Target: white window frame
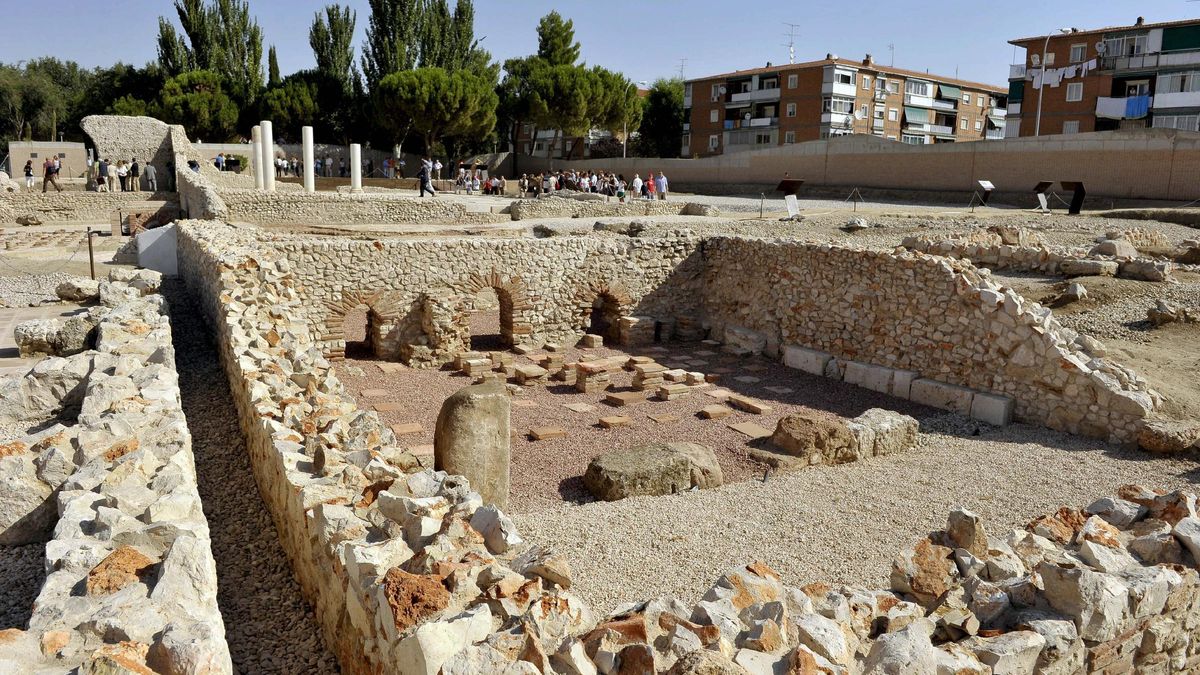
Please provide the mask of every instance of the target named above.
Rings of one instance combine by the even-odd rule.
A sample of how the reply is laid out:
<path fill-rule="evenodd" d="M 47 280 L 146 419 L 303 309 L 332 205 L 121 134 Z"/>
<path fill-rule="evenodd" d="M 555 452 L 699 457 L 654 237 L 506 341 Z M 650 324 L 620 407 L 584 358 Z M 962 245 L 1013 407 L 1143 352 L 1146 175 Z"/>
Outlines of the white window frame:
<path fill-rule="evenodd" d="M 797 113 L 797 108 L 795 102 L 790 102 L 786 104 L 785 113 L 785 117 L 796 117 Z"/>
<path fill-rule="evenodd" d="M 1079 63 L 1087 60 L 1087 43 L 1074 43 L 1070 47 L 1069 63 Z"/>
<path fill-rule="evenodd" d="M 1188 115 L 1155 115 L 1153 119 L 1153 127 L 1158 128 L 1177 129 L 1189 131 L 1200 131 L 1200 114 L 1190 114 Z"/>
<path fill-rule="evenodd" d="M 925 82 L 909 80 L 905 82 L 905 93 L 909 95 L 926 97 L 930 96 L 930 84 Z"/>
<path fill-rule="evenodd" d="M 885 115 L 885 111 L 884 107 L 880 106 L 875 106 L 873 109 L 873 117 L 874 119 L 882 121 Z"/>
<path fill-rule="evenodd" d="M 971 99 L 970 94 L 969 92 L 963 92 L 962 97 L 962 102 L 968 104 L 969 104 Z"/>
<path fill-rule="evenodd" d="M 795 144 L 795 131 L 786 131 L 784 135 L 784 144 Z"/>
<path fill-rule="evenodd" d="M 870 91 L 871 87 L 871 77 L 867 75 L 862 75 L 862 84 L 861 89 Z"/>
<path fill-rule="evenodd" d="M 1079 134 L 1080 124 L 1079 120 L 1068 120 L 1063 122 L 1062 134 Z"/>
<path fill-rule="evenodd" d="M 1045 58 L 1045 65 L 1047 66 L 1054 65 L 1055 61 L 1055 52 L 1047 52 Z"/>
<path fill-rule="evenodd" d="M 894 122 L 898 121 L 898 108 L 888 108 L 888 121 Z"/>
<path fill-rule="evenodd" d="M 1083 82 L 1072 82 L 1067 84 L 1065 96 L 1067 102 L 1079 102 L 1083 100 Z"/>
<path fill-rule="evenodd" d="M 982 120 L 976 120 L 975 123 L 975 131 L 982 131 L 983 127 L 983 123 Z"/>
<path fill-rule="evenodd" d="M 720 134 L 711 134 L 709 137 L 708 147 L 710 151 L 718 149 L 720 146 Z"/>
<path fill-rule="evenodd" d="M 1158 75 L 1155 90 L 1158 94 L 1169 93 L 1183 93 L 1200 91 L 1200 71 L 1183 71 Z"/>
<path fill-rule="evenodd" d="M 711 123 L 719 123 L 719 110 L 715 109 L 710 110 L 710 114 L 709 118 Z"/>
<path fill-rule="evenodd" d="M 685 132 L 682 137 L 682 146 L 690 147 L 691 141 L 691 132 Z"/>
<path fill-rule="evenodd" d="M 823 98 L 823 112 L 827 113 L 854 114 L 854 109 L 855 99 L 851 97 L 839 96 L 828 96 Z"/>
<path fill-rule="evenodd" d="M 967 130 L 968 126 L 968 122 L 966 118 L 964 117 L 960 119 L 960 129 L 963 130 Z"/>
<path fill-rule="evenodd" d="M 925 145 L 925 138 L 923 135 L 905 134 L 901 134 L 901 142 L 911 145 Z"/>
<path fill-rule="evenodd" d="M 798 87 L 798 74 L 789 74 L 788 76 L 787 85 L 789 89 L 794 89 Z"/>
<path fill-rule="evenodd" d="M 833 82 L 836 84 L 847 84 L 853 86 L 856 84 L 856 78 L 854 73 L 839 71 L 835 71 L 833 78 Z"/>
<path fill-rule="evenodd" d="M 721 95 L 720 89 L 722 85 L 720 84 L 711 84 L 711 100 L 715 102 L 719 100 Z"/>
<path fill-rule="evenodd" d="M 980 94 L 977 97 L 977 103 L 980 108 L 986 108 L 986 100 L 984 95 Z"/>

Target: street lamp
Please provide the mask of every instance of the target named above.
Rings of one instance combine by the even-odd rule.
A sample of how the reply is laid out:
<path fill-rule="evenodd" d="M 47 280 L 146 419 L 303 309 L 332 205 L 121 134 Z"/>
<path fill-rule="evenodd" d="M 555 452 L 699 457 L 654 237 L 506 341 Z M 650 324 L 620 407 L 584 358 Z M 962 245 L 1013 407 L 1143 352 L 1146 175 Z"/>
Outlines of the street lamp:
<path fill-rule="evenodd" d="M 1040 135 L 1040 125 L 1042 109 L 1042 101 L 1044 97 L 1044 90 L 1046 87 L 1045 77 L 1046 65 L 1046 58 L 1049 40 L 1055 33 L 1050 33 L 1045 38 L 1041 60 L 1041 73 L 1040 80 L 1041 86 L 1039 87 L 1038 104 L 1035 125 L 1035 137 Z M 1069 34 L 1071 29 L 1061 28 L 1056 30 L 1061 34 Z"/>

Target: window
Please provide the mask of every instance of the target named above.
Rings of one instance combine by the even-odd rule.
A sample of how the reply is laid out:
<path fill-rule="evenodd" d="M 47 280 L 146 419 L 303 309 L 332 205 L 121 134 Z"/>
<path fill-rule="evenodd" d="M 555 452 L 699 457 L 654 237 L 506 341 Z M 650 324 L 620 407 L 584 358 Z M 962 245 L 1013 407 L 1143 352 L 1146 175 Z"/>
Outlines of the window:
<path fill-rule="evenodd" d="M 855 77 L 853 73 L 843 72 L 835 72 L 834 77 L 834 83 L 843 84 L 854 85 L 855 81 Z"/>
<path fill-rule="evenodd" d="M 796 117 L 796 103 L 788 103 L 786 106 L 786 117 Z"/>
<path fill-rule="evenodd" d="M 682 144 L 685 148 L 690 146 L 691 138 L 690 133 L 684 133 L 682 137 Z"/>
<path fill-rule="evenodd" d="M 1156 90 L 1159 93 L 1176 93 L 1200 91 L 1200 71 L 1192 71 L 1158 75 Z M 1139 82 L 1135 84 L 1141 85 L 1135 89 L 1132 82 L 1127 87 L 1127 95 L 1144 95 L 1148 93 L 1148 83 Z"/>
<path fill-rule="evenodd" d="M 883 120 L 885 111 L 882 106 L 876 106 L 873 111 L 873 115 L 876 120 Z"/>
<path fill-rule="evenodd" d="M 888 111 L 888 120 L 894 122 L 898 121 L 898 109 L 894 108 L 890 108 Z"/>
<path fill-rule="evenodd" d="M 977 131 L 981 131 L 983 127 L 983 123 L 982 120 L 976 120 L 975 125 L 975 130 Z"/>
<path fill-rule="evenodd" d="M 766 145 L 771 144 L 772 140 L 772 135 L 768 132 L 761 132 L 756 134 L 755 139 L 755 145 Z"/>
<path fill-rule="evenodd" d="M 1080 122 L 1077 120 L 1070 120 L 1068 121 L 1064 121 L 1062 129 L 1062 134 L 1074 134 L 1079 133 Z"/>
<path fill-rule="evenodd" d="M 1055 52 L 1047 52 L 1045 59 L 1045 65 L 1048 66 L 1053 65 L 1055 61 Z"/>
<path fill-rule="evenodd" d="M 965 130 L 968 128 L 968 122 L 966 118 L 965 117 L 960 120 L 960 129 Z"/>
<path fill-rule="evenodd" d="M 894 141 L 898 139 L 897 138 L 895 135 L 888 135 L 887 138 Z"/>
<path fill-rule="evenodd" d="M 1072 63 L 1078 63 L 1083 61 L 1086 59 L 1087 45 L 1086 43 L 1082 43 L 1078 44 L 1071 44 L 1069 60 Z"/>
<path fill-rule="evenodd" d="M 862 89 L 867 90 L 871 90 L 871 80 L 870 76 L 864 75 L 862 77 Z"/>
<path fill-rule="evenodd" d="M 962 95 L 962 102 L 966 104 L 969 104 L 971 99 L 970 94 L 966 92 L 965 91 Z"/>
<path fill-rule="evenodd" d="M 925 144 L 925 140 L 924 136 L 918 135 L 902 134 L 901 139 L 903 143 L 913 145 L 920 145 Z"/>
<path fill-rule="evenodd" d="M 906 94 L 914 96 L 929 96 L 929 84 L 924 82 L 912 81 L 905 82 L 905 90 Z"/>
<path fill-rule="evenodd" d="M 1066 101 L 1071 102 L 1075 102 L 1082 101 L 1083 95 L 1083 82 L 1076 82 L 1074 83 L 1068 83 L 1066 91 Z"/>
<path fill-rule="evenodd" d="M 897 94 L 900 90 L 900 82 L 888 80 L 887 83 L 887 91 L 892 94 Z"/>
<path fill-rule="evenodd" d="M 1147 33 L 1138 35 L 1125 35 L 1120 37 L 1108 38 L 1104 40 L 1105 47 L 1104 54 L 1106 56 L 1114 57 L 1138 55 L 1145 53 L 1147 49 L 1148 37 Z"/>
<path fill-rule="evenodd" d="M 784 139 L 785 144 L 795 144 L 795 131 L 786 131 Z"/>
<path fill-rule="evenodd" d="M 823 111 L 827 112 L 847 114 L 852 113 L 854 108 L 854 98 L 834 96 L 835 97 L 825 97 L 823 100 Z"/>
<path fill-rule="evenodd" d="M 709 142 L 708 144 L 709 150 L 715 150 L 719 148 L 720 142 L 720 136 L 715 134 L 709 136 Z"/>
<path fill-rule="evenodd" d="M 1189 131 L 1200 131 L 1200 115 L 1196 114 L 1190 115 L 1155 115 L 1153 121 L 1153 127 L 1158 128 L 1177 129 Z"/>
<path fill-rule="evenodd" d="M 710 111 L 710 123 L 718 123 L 718 118 L 719 112 L 716 108 Z"/>
<path fill-rule="evenodd" d="M 790 74 L 788 77 L 787 84 L 788 88 L 793 89 L 798 88 L 798 74 Z"/>
<path fill-rule="evenodd" d="M 986 103 L 984 95 L 981 94 L 977 96 L 977 103 L 980 108 L 986 107 Z"/>
<path fill-rule="evenodd" d="M 760 89 L 767 90 L 779 89 L 779 83 L 777 79 L 769 79 L 763 80 Z"/>

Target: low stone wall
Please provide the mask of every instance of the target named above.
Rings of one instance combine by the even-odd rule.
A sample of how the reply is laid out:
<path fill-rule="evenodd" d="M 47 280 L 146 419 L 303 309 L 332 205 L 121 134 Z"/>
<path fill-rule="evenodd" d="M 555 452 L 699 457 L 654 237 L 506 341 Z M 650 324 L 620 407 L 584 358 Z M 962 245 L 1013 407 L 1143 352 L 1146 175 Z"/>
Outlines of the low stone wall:
<path fill-rule="evenodd" d="M 14 223 L 18 217 L 32 214 L 44 222 L 93 221 L 107 224 L 125 205 L 151 201 L 169 201 L 168 207 L 174 207 L 176 194 L 165 192 L 105 192 L 71 191 L 42 193 L 37 191 L 23 191 L 14 193 L 0 193 L 0 223 Z"/>
<path fill-rule="evenodd" d="M 180 205 L 180 209 L 192 218 L 209 219 L 223 219 L 228 217 L 229 210 L 224 201 L 213 185 L 203 173 L 199 173 L 188 168 L 184 156 L 179 154 L 178 165 L 184 167 L 176 173 L 176 180 Z"/>
<path fill-rule="evenodd" d="M 462 477 L 417 468 L 374 413 L 357 410 L 296 314 L 303 302 L 291 263 L 271 251 L 233 256 L 186 226 L 180 236 L 180 270 L 213 326 L 249 446 L 256 477 L 299 580 L 345 673 L 465 674 L 486 672 L 649 673 L 743 672 L 933 672 L 980 673 L 1168 672 L 1200 667 L 1200 577 L 1195 570 L 1200 536 L 1194 494 L 1161 495 L 1133 485 L 1080 511 L 1066 508 L 1010 533 L 989 535 L 979 518 L 961 509 L 950 514 L 946 527 L 895 558 L 889 590 L 827 585 L 790 586 L 762 562 L 729 570 L 693 607 L 668 597 L 628 605 L 616 615 L 600 619 L 571 592 L 570 551 L 563 557 L 524 542 L 502 512 L 484 504 Z"/>
<path fill-rule="evenodd" d="M 936 239 L 928 237 L 910 236 L 903 239 L 902 246 L 910 250 L 937 255 L 968 260 L 978 266 L 996 270 L 1026 271 L 1053 275 L 1080 276 L 1112 276 L 1145 281 L 1169 281 L 1176 266 L 1169 261 L 1137 257 L 1122 258 L 1091 254 L 1089 249 L 1073 247 L 1039 245 L 1032 246 L 980 243 L 965 239 Z"/>
<path fill-rule="evenodd" d="M 221 194 L 229 208 L 229 219 L 257 224 L 357 223 L 386 224 L 431 223 L 457 223 L 467 212 L 462 204 L 434 198 L 420 199 L 415 197 L 380 194 L 351 195 L 329 192 L 306 194 L 301 189 L 270 193 L 251 190 L 225 189 Z"/>
<path fill-rule="evenodd" d="M 28 629 L 0 631 L 0 672 L 90 672 L 233 673 L 217 598 L 216 571 L 198 491 L 190 437 L 183 414 L 165 301 L 158 295 L 142 296 L 152 275 L 104 282 L 101 293 L 108 309 L 96 326 L 95 349 L 66 358 L 47 357 L 25 377 L 0 386 L 0 413 L 54 411 L 63 406 L 80 408 L 76 424 L 61 424 L 0 447 L 6 491 L 3 501 L 7 510 L 22 504 L 46 510 L 35 502 L 45 498 L 54 532 L 46 547 L 47 578 L 37 598 Z M 4 533 L 36 538 L 24 517 Z"/>
<path fill-rule="evenodd" d="M 540 218 L 583 218 L 606 217 L 629 217 L 663 215 L 696 215 L 715 216 L 719 214 L 715 207 L 678 201 L 631 199 L 623 203 L 613 199 L 577 199 L 550 195 L 537 199 L 519 199 L 511 203 L 510 210 L 512 220 L 520 220 Z"/>
<path fill-rule="evenodd" d="M 850 360 L 916 373 L 919 378 L 1012 397 L 1016 419 L 1038 423 L 1052 428 L 1122 442 L 1134 442 L 1146 417 L 1162 400 L 1143 379 L 1121 365 L 1088 353 L 1078 335 L 1058 323 L 1049 310 L 995 283 L 969 263 L 920 254 L 865 251 L 823 244 L 726 237 L 710 239 L 705 244 L 705 303 L 707 319 L 719 336 L 732 327 L 759 332 L 768 352 L 779 353 L 784 345 L 795 345 Z"/>

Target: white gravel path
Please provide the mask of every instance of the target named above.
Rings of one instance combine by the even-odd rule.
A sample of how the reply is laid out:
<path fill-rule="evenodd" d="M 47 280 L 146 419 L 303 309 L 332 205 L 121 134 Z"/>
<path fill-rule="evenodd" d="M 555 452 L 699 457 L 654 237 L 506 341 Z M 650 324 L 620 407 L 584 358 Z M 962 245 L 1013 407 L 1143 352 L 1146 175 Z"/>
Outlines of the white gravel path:
<path fill-rule="evenodd" d="M 171 321 L 184 410 L 192 437 L 201 498 L 210 527 L 212 547 L 218 573 L 218 600 L 235 669 L 241 673 L 338 673 L 335 658 L 325 647 L 312 610 L 304 600 L 253 477 L 247 451 L 224 372 L 219 367 L 215 345 L 203 326 L 203 319 L 178 282 L 167 281 L 163 289 L 171 304 Z"/>
<path fill-rule="evenodd" d="M 513 516 L 524 538 L 567 552 L 574 574 L 573 589 L 600 611 L 609 611 L 623 602 L 669 594 L 694 603 L 727 568 L 757 559 L 765 560 L 791 584 L 826 582 L 886 586 L 892 557 L 925 533 L 943 526 L 947 512 L 961 504 L 981 514 L 992 532 L 1006 531 L 1063 505 L 1081 507 L 1131 481 L 1169 488 L 1195 485 L 1198 476 L 1194 459 L 1157 459 L 1143 453 L 1121 451 L 1100 442 L 1022 425 L 986 429 L 955 415 L 945 415 L 925 423 L 924 428 L 941 427 L 946 433 L 922 433 L 923 447 L 909 452 L 841 466 L 808 468 L 795 473 L 676 496 L 557 507 Z"/>

